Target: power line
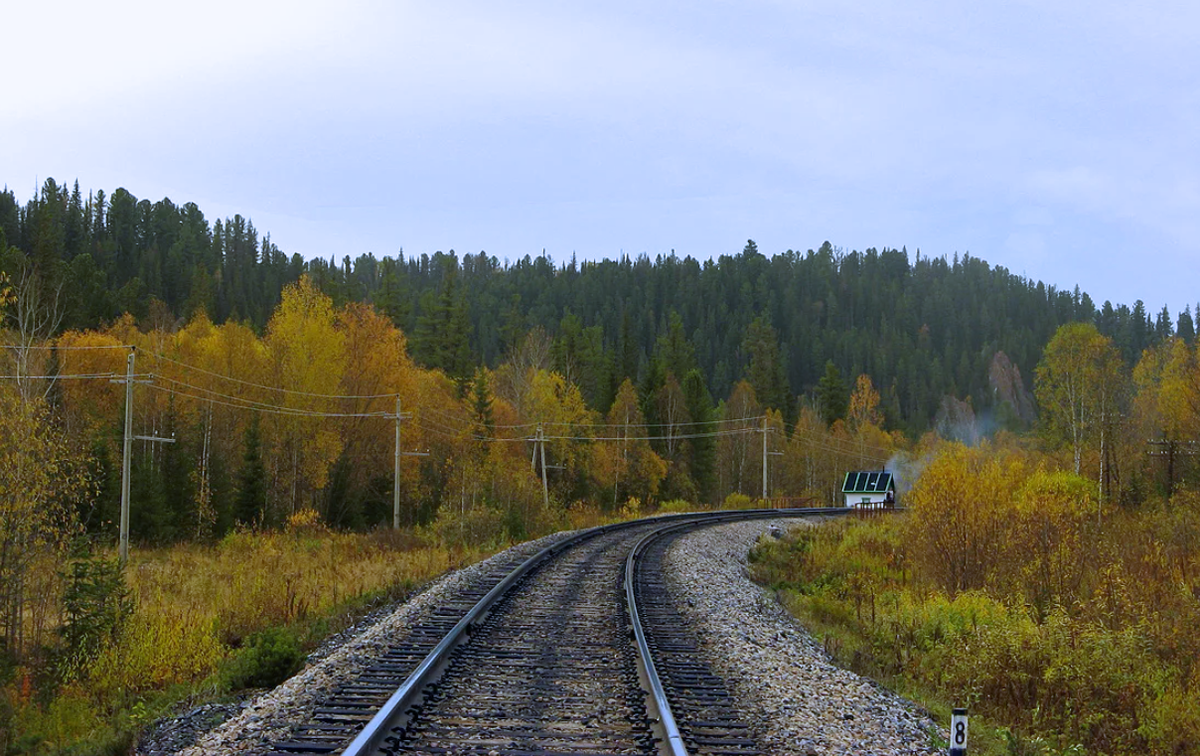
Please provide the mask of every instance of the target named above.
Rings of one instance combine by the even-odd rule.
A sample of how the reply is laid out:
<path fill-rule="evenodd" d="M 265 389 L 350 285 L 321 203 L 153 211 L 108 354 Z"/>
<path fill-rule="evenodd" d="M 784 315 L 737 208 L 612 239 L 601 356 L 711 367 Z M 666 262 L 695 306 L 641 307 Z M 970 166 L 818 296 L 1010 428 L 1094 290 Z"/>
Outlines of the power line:
<path fill-rule="evenodd" d="M 87 379 L 108 379 L 116 377 L 119 374 L 109 373 L 72 374 L 64 375 L 0 375 L 0 380 L 64 380 Z"/>
<path fill-rule="evenodd" d="M 703 438 L 716 438 L 762 432 L 760 428 L 748 427 L 747 428 L 731 429 L 708 433 L 686 434 L 667 436 L 579 436 L 545 436 L 545 440 L 588 441 L 619 441 L 626 442 L 684 440 Z"/>
<path fill-rule="evenodd" d="M 138 377 L 166 381 L 172 388 L 149 383 L 158 391 L 220 406 L 286 416 L 318 418 L 386 418 L 394 415 L 385 411 L 361 412 L 332 412 L 286 406 L 228 394 L 157 373 Z M 611 436 L 566 434 L 542 436 L 546 440 L 580 442 L 633 442 L 676 441 L 728 437 L 764 431 L 760 426 L 764 416 L 675 423 L 630 423 L 615 427 L 644 429 L 693 428 L 726 425 L 725 429 L 703 432 Z M 300 391 L 265 385 L 231 377 L 179 361 L 156 352 L 147 352 L 150 356 L 185 369 L 251 388 L 322 400 L 373 400 L 394 398 L 397 394 L 341 395 Z M 414 423 L 424 431 L 452 439 L 468 435 L 483 441 L 507 443 L 528 441 L 525 434 L 481 436 L 476 427 L 469 425 L 451 426 L 430 418 Z M 892 450 L 872 445 L 856 447 L 851 442 L 833 438 L 817 441 L 806 431 L 794 431 L 793 438 L 798 432 L 810 446 L 837 454 L 865 456 L 877 460 L 885 460 L 893 454 Z M 109 372 L 43 376 L 0 375 L 0 380 L 66 380 L 113 379 L 117 374 Z M 71 347 L 27 347 L 42 350 L 82 350 L 131 349 L 124 344 Z M 592 427 L 599 429 L 607 426 L 557 421 L 542 423 L 543 427 L 570 428 Z M 460 423 L 462 419 L 449 412 L 430 407 L 421 411 L 423 415 L 440 416 Z M 523 431 L 536 427 L 536 422 L 494 426 L 493 429 Z M 21 348 L 14 345 L 2 345 L 11 348 Z"/>
<path fill-rule="evenodd" d="M 439 416 L 458 421 L 459 417 L 453 413 L 442 410 L 432 407 L 428 407 L 421 410 L 425 414 Z M 509 429 L 528 428 L 535 428 L 538 423 L 533 422 L 510 425 L 494 425 L 493 427 Z"/>
<path fill-rule="evenodd" d="M 189 392 L 171 388 L 151 382 L 149 388 L 171 395 L 184 397 L 201 402 L 207 402 L 223 407 L 231 407 L 235 409 L 247 409 L 253 412 L 292 416 L 296 418 L 391 418 L 392 414 L 387 412 L 360 413 L 317 412 L 310 410 L 281 407 L 276 404 L 265 404 L 261 402 L 250 402 L 240 401 L 235 397 L 215 398 L 223 395 L 207 396 L 198 396 Z"/>
<path fill-rule="evenodd" d="M 843 448 L 836 448 L 827 446 L 823 447 L 830 451 L 837 451 L 843 453 L 861 453 L 859 448 L 847 448 L 843 445 L 855 443 L 852 441 L 839 439 L 835 437 L 830 437 L 829 442 L 837 444 L 842 444 Z M 870 449 L 884 454 L 884 459 L 888 458 L 895 452 L 887 448 L 873 445 L 863 445 L 862 449 Z M 797 428 L 793 433 L 793 437 L 798 434 L 808 439 L 811 439 L 811 435 L 808 431 L 804 431 Z M 821 442 L 809 440 L 815 445 L 819 445 Z"/>
<path fill-rule="evenodd" d="M 148 355 L 157 359 L 176 365 L 180 367 L 234 383 L 263 390 L 313 398 L 336 400 L 353 400 L 395 398 L 396 392 L 384 394 L 360 395 L 341 395 L 302 391 L 255 383 L 236 378 L 185 363 L 155 352 L 146 351 Z"/>
<path fill-rule="evenodd" d="M 13 344 L 0 344 L 2 348 L 33 350 L 40 351 L 71 351 L 94 350 L 120 349 L 127 350 L 134 347 L 127 345 L 104 345 L 82 346 L 40 346 Z"/>
<path fill-rule="evenodd" d="M 758 416 L 728 419 L 718 419 L 703 421 L 672 422 L 638 423 L 622 423 L 621 427 L 644 428 L 659 428 L 704 426 L 741 423 L 761 423 L 762 415 Z M 541 424 L 545 427 L 574 427 L 582 424 L 577 422 L 545 420 Z M 535 422 L 507 425 L 493 425 L 492 428 L 507 429 L 533 429 L 539 424 Z M 458 418 L 452 413 L 434 408 L 426 408 L 421 411 L 426 414 L 436 415 L 457 420 Z"/>
<path fill-rule="evenodd" d="M 719 425 L 727 425 L 739 423 L 754 424 L 755 430 L 761 430 L 760 426 L 763 416 L 759 416 L 728 419 L 719 419 L 704 421 L 691 421 L 674 423 L 670 422 L 642 423 L 619 423 L 620 427 L 641 428 L 662 428 Z M 544 422 L 545 426 L 570 426 L 576 424 L 570 423 Z"/>

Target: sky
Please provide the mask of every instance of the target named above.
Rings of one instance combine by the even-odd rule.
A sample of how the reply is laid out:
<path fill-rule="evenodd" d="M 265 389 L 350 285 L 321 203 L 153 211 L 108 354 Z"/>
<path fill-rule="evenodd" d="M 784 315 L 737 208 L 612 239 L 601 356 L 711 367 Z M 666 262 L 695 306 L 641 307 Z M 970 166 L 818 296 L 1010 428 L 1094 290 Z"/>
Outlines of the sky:
<path fill-rule="evenodd" d="M 545 252 L 559 262 L 672 253 L 704 259 L 740 252 L 750 238 L 765 255 L 818 248 L 825 240 L 845 250 L 900 248 L 927 256 L 972 255 L 1021 276 L 1104 300 L 1177 313 L 1200 297 L 1200 4 L 1190 0 L 829 1 L 551 2 L 326 2 L 62 0 L 6 8 L 5 85 L 0 101 L 0 181 L 25 203 L 48 176 L 88 190 L 125 188 L 140 199 L 195 202 L 211 221 L 241 213 L 285 252 L 308 258 L 483 251 L 504 261 Z"/>

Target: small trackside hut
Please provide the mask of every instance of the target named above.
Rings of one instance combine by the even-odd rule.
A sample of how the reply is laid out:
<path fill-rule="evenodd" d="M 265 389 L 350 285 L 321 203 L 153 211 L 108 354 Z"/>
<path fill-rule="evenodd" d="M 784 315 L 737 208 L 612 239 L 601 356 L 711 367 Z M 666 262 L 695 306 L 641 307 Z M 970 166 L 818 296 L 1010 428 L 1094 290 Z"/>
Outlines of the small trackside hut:
<path fill-rule="evenodd" d="M 859 509 L 889 509 L 895 507 L 895 482 L 891 473 L 884 471 L 847 472 L 842 487 L 845 507 Z"/>

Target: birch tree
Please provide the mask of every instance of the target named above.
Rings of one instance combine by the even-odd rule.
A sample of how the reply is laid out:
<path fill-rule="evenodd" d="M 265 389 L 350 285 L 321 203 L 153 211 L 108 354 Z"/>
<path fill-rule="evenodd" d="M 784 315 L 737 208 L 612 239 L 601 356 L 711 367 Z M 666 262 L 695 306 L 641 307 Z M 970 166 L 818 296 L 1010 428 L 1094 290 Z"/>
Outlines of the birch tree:
<path fill-rule="evenodd" d="M 1047 345 L 1036 371 L 1035 393 L 1041 409 L 1043 429 L 1051 439 L 1065 441 L 1071 445 L 1074 473 L 1080 474 L 1084 447 L 1097 440 L 1103 450 L 1104 443 L 1110 442 L 1109 431 L 1115 419 L 1117 393 L 1121 376 L 1121 360 L 1111 341 L 1089 323 L 1070 323 L 1061 326 Z"/>
<path fill-rule="evenodd" d="M 48 642 L 51 623 L 46 613 L 53 602 L 44 599 L 56 593 L 55 575 L 66 554 L 69 542 L 78 529 L 74 506 L 91 493 L 84 460 L 72 450 L 51 421 L 49 411 L 39 397 L 26 402 L 13 387 L 0 387 L 0 642 L 19 658 L 28 650 Z"/>
<path fill-rule="evenodd" d="M 271 450 L 269 470 L 273 475 L 275 504 L 286 516 L 301 508 L 306 497 L 326 484 L 330 467 L 341 452 L 342 440 L 333 424 L 305 414 L 331 410 L 330 401 L 320 396 L 337 394 L 343 377 L 345 336 L 335 326 L 334 303 L 305 276 L 284 290 L 282 300 L 269 322 L 265 341 L 271 358 L 274 385 L 285 389 L 278 398 L 293 413 L 270 416 L 271 431 L 267 435 Z"/>

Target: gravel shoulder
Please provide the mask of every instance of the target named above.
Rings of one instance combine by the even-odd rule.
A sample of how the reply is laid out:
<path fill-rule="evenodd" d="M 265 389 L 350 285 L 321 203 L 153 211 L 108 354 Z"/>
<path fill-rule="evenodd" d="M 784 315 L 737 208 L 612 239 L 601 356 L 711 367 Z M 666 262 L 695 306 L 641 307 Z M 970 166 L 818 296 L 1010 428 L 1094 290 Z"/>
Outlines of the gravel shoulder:
<path fill-rule="evenodd" d="M 666 555 L 667 578 L 683 613 L 710 654 L 710 665 L 721 674 L 739 702 L 748 724 L 759 727 L 760 745 L 774 756 L 863 753 L 883 755 L 943 753 L 931 745 L 933 734 L 946 735 L 921 708 L 870 680 L 836 666 L 825 651 L 768 592 L 748 579 L 747 554 L 759 537 L 769 535 L 771 528 L 813 527 L 811 520 L 784 519 L 727 524 L 703 529 L 677 539 Z"/>

